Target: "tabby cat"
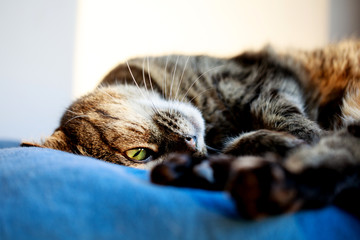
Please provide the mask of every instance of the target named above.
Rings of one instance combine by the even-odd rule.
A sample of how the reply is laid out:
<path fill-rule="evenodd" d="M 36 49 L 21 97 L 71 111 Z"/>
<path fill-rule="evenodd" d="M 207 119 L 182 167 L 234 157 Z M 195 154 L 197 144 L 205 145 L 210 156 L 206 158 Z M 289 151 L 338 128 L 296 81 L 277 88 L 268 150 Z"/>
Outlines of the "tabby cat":
<path fill-rule="evenodd" d="M 95 90 L 74 102 L 63 115 L 59 127 L 40 146 L 93 157 L 118 164 L 140 168 L 152 168 L 151 177 L 152 181 L 159 184 L 229 191 L 243 217 L 256 218 L 309 208 L 321 207 L 327 204 L 337 204 L 354 213 L 359 215 L 360 186 L 360 41 L 348 40 L 311 51 L 292 50 L 285 52 L 277 52 L 269 47 L 259 51 L 247 52 L 232 58 L 215 58 L 207 56 L 183 56 L 177 55 L 133 59 L 119 65 L 106 76 Z"/>

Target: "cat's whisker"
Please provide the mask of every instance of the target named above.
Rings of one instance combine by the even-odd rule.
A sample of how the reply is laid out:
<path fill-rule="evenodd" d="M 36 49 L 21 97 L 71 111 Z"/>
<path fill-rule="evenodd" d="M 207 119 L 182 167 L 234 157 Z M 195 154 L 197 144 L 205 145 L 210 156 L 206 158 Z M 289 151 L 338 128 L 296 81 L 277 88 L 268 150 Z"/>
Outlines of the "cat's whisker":
<path fill-rule="evenodd" d="M 143 95 L 144 99 L 149 99 L 149 97 L 146 97 L 144 93 L 141 89 L 138 83 L 137 83 L 133 73 L 131 69 L 128 61 L 125 61 L 128 69 L 129 69 L 129 70 L 131 77 L 135 84 L 138 90 L 140 91 L 141 95 Z M 150 100 L 153 107 L 153 108 L 157 109 L 156 108 L 153 101 L 151 100 Z"/>
<path fill-rule="evenodd" d="M 146 99 L 146 97 L 141 89 L 138 84 L 135 78 L 128 62 L 127 60 L 126 62 L 127 66 L 133 81 L 141 94 L 142 94 L 145 99 Z"/>
<path fill-rule="evenodd" d="M 149 79 L 152 92 L 153 96 L 155 94 L 154 91 L 153 85 L 152 84 L 152 80 L 150 72 L 150 68 L 149 57 L 147 57 L 147 64 L 148 70 L 147 68 L 148 72 L 148 75 Z M 155 107 L 157 112 L 159 113 L 159 111 L 154 104 L 154 108 Z"/>
<path fill-rule="evenodd" d="M 208 91 L 213 89 L 215 88 L 212 87 L 208 88 L 200 92 L 200 93 L 189 100 L 188 103 L 190 103 L 195 99 L 203 94 Z"/>
<path fill-rule="evenodd" d="M 221 65 L 219 66 L 218 66 L 211 68 L 204 72 L 198 77 L 197 77 L 189 87 L 188 89 L 181 100 L 181 102 L 183 102 L 190 90 L 199 79 L 207 73 L 216 69 L 224 66 L 225 65 Z"/>
<path fill-rule="evenodd" d="M 142 70 L 143 83 L 144 83 L 145 90 L 148 96 L 149 94 L 150 96 L 149 91 L 147 87 L 145 73 L 145 59 L 149 57 L 147 57 L 143 59 Z M 155 104 L 152 103 L 152 109 L 153 111 L 158 113 L 159 112 L 156 107 Z M 152 92 L 154 93 L 153 90 Z M 149 80 L 150 82 L 150 79 Z M 151 82 L 150 83 L 151 85 Z"/>
<path fill-rule="evenodd" d="M 143 60 L 142 71 L 143 81 L 147 95 L 151 95 L 149 93 L 149 91 L 147 87 L 146 80 L 145 71 L 145 57 Z M 152 103 L 152 108 L 155 112 L 159 113 L 159 112 L 154 103 Z M 150 74 L 149 75 L 149 79 L 152 91 L 153 95 L 154 93 L 151 81 Z M 148 59 L 148 55 L 146 58 L 147 59 Z M 149 72 L 149 69 L 148 70 Z"/>
<path fill-rule="evenodd" d="M 75 116 L 68 120 L 64 125 L 65 126 L 70 122 L 74 120 L 74 119 L 81 118 L 90 118 L 90 116 L 86 115 L 77 115 L 79 116 Z"/>
<path fill-rule="evenodd" d="M 107 83 L 102 83 L 102 82 L 98 85 L 97 85 L 95 89 L 100 91 L 101 90 L 104 88 L 108 88 L 111 84 Z"/>
<path fill-rule="evenodd" d="M 154 88 L 153 90 L 152 80 L 150 72 L 150 68 L 149 57 L 147 57 L 147 64 L 148 70 L 147 68 L 148 72 L 148 75 L 150 83 L 151 88 L 152 90 L 153 95 L 154 93 Z"/>
<path fill-rule="evenodd" d="M 221 153 L 221 150 L 211 147 L 207 145 L 205 145 L 206 148 L 209 152 L 214 153 Z"/>
<path fill-rule="evenodd" d="M 96 90 L 98 88 L 105 87 L 105 83 L 102 82 L 100 83 L 96 86 Z"/>
<path fill-rule="evenodd" d="M 172 81 L 170 87 L 170 93 L 169 100 L 171 100 L 172 94 L 172 90 L 175 78 L 177 67 L 179 59 L 179 56 L 177 56 L 177 58 L 174 69 L 173 70 L 172 77 Z"/>
<path fill-rule="evenodd" d="M 145 69 L 144 71 L 145 65 L 145 58 L 143 59 L 142 70 L 142 74 L 144 86 L 146 91 L 147 91 L 147 86 L 145 78 Z"/>
<path fill-rule="evenodd" d="M 115 76 L 115 84 L 118 85 L 119 85 L 118 80 L 117 76 L 116 78 Z M 125 86 L 127 86 L 127 82 L 125 80 Z"/>
<path fill-rule="evenodd" d="M 186 61 L 181 75 L 180 78 L 178 85 L 178 86 L 174 100 L 175 99 L 177 99 L 180 88 L 184 75 L 188 62 L 190 58 L 190 55 L 188 56 Z"/>
<path fill-rule="evenodd" d="M 145 96 L 145 95 L 139 86 L 135 78 L 128 62 L 127 60 L 126 63 L 131 76 L 137 88 L 140 92 L 143 95 L 144 99 L 149 99 L 149 98 Z M 153 108 L 159 113 L 154 104 L 152 100 L 151 101 L 151 97 L 150 99 L 151 103 Z"/>
<path fill-rule="evenodd" d="M 164 74 L 165 75 L 164 78 L 164 84 L 165 82 L 164 87 L 164 92 L 163 90 L 164 95 L 164 99 L 167 99 L 166 93 L 167 83 L 166 79 L 167 77 L 167 68 L 169 57 L 170 56 L 167 56 L 165 65 Z"/>
<path fill-rule="evenodd" d="M 208 88 L 202 91 L 198 94 L 192 98 L 188 101 L 186 102 L 190 104 L 192 101 L 206 92 L 215 88 L 211 87 L 209 88 Z M 172 104 L 172 109 L 174 109 L 178 108 L 178 106 L 182 103 L 184 102 L 178 101 L 173 101 Z"/>
<path fill-rule="evenodd" d="M 117 99 L 109 94 L 108 91 L 107 93 L 103 87 L 96 88 L 98 89 L 96 90 L 100 91 L 111 98 L 114 102 L 119 102 L 119 99 Z"/>
<path fill-rule="evenodd" d="M 68 109 L 65 111 L 76 115 L 83 115 L 83 113 L 80 113 L 72 111 Z"/>

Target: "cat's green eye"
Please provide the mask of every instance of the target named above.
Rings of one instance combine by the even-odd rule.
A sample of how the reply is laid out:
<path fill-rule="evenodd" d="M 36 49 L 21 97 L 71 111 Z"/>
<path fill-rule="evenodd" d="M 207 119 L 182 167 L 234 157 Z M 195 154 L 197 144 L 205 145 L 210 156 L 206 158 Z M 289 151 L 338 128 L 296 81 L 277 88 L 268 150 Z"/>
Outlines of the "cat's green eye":
<path fill-rule="evenodd" d="M 132 149 L 125 151 L 125 155 L 129 158 L 136 161 L 143 161 L 147 159 L 150 155 L 150 151 L 144 148 L 135 148 L 133 149 Z"/>

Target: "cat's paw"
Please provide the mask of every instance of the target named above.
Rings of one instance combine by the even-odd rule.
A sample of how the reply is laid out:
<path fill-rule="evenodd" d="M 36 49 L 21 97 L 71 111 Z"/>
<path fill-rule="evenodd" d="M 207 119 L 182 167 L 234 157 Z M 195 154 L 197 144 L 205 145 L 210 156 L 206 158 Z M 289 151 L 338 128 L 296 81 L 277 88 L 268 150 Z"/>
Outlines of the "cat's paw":
<path fill-rule="evenodd" d="M 263 129 L 255 131 L 245 133 L 233 139 L 228 142 L 223 150 L 224 154 L 230 154 L 236 156 L 254 155 L 259 156 L 263 156 L 269 152 L 274 153 L 281 156 L 285 156 L 289 151 L 301 145 L 305 144 L 306 142 L 288 133 L 284 132 L 280 132 Z"/>
<path fill-rule="evenodd" d="M 208 156 L 208 158 L 204 159 L 195 158 L 185 154 L 171 154 L 164 162 L 155 166 L 152 170 L 150 176 L 152 182 L 161 185 L 168 185 L 182 187 L 198 188 L 210 190 L 224 190 L 224 188 L 227 183 L 230 171 L 231 163 L 237 158 L 231 155 L 225 155 L 221 154 Z"/>
<path fill-rule="evenodd" d="M 206 189 L 212 189 L 212 180 L 213 176 L 212 170 L 208 164 L 206 160 L 190 157 L 192 156 L 185 154 L 174 153 L 169 155 L 163 163 L 159 164 L 153 168 L 150 174 L 151 182 L 162 185 L 168 185 L 180 187 L 186 187 Z"/>
<path fill-rule="evenodd" d="M 297 189 L 285 170 L 270 156 L 262 157 L 247 156 L 245 157 L 240 157 L 233 162 L 231 166 L 231 171 L 226 189 L 232 196 L 239 212 L 244 218 L 257 219 L 272 215 L 295 211 L 301 208 L 303 202 L 299 199 Z"/>

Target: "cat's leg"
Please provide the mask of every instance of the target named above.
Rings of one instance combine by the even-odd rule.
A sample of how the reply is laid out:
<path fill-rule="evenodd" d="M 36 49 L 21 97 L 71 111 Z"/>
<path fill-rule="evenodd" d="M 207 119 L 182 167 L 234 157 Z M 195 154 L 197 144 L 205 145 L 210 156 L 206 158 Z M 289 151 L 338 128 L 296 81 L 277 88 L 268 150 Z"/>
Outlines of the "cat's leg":
<path fill-rule="evenodd" d="M 239 158 L 231 163 L 229 177 L 226 188 L 231 194 L 235 201 L 240 213 L 245 217 L 251 218 L 255 218 L 308 208 L 315 208 L 334 203 L 350 211 L 355 214 L 360 214 L 358 203 L 360 200 L 360 147 L 360 123 L 350 125 L 344 130 L 323 137 L 317 145 L 302 147 L 281 162 L 275 161 L 268 157 L 245 157 Z"/>
<path fill-rule="evenodd" d="M 304 107 L 305 103 L 301 92 L 297 91 L 286 92 L 287 88 L 291 89 L 294 83 L 283 82 L 284 86 L 274 90 L 269 90 L 261 93 L 259 97 L 251 103 L 250 110 L 253 117 L 254 125 L 254 129 L 266 129 L 281 132 L 286 132 L 310 144 L 318 141 L 322 132 L 318 124 L 311 120 L 309 118 L 305 112 Z"/>
<path fill-rule="evenodd" d="M 251 155 L 262 155 L 267 152 L 272 152 L 280 155 L 285 156 L 288 151 L 302 144 L 313 144 L 317 142 L 323 132 L 316 122 L 310 120 L 304 110 L 304 101 L 301 92 L 297 87 L 295 83 L 290 81 L 288 82 L 285 81 L 274 89 L 267 89 L 260 93 L 250 104 L 250 111 L 252 118 L 252 123 L 254 131 L 244 133 L 227 141 L 222 153 L 238 156 Z M 289 89 L 294 89 L 288 93 L 287 90 Z"/>
<path fill-rule="evenodd" d="M 245 155 L 263 156 L 268 153 L 271 152 L 283 157 L 291 150 L 301 145 L 306 144 L 304 140 L 298 138 L 286 132 L 279 132 L 271 130 L 263 129 L 253 131 L 241 134 L 237 137 L 229 139 L 225 145 L 225 147 L 222 151 L 223 153 L 235 156 L 247 156 Z"/>
<path fill-rule="evenodd" d="M 224 190 L 229 192 L 233 198 L 241 215 L 246 218 L 260 218 L 266 216 L 296 211 L 300 209 L 315 208 L 321 207 L 327 204 L 336 204 L 360 216 L 358 205 L 360 201 L 360 147 L 360 123 L 349 125 L 346 129 L 325 136 L 314 146 L 307 145 L 300 148 L 285 158 L 270 154 L 265 154 L 261 156 L 250 156 L 236 157 L 229 155 L 215 155 L 208 158 L 194 161 L 189 157 L 181 154 L 173 155 L 169 161 L 155 167 L 151 173 L 152 181 L 159 184 L 210 189 L 211 190 Z"/>

